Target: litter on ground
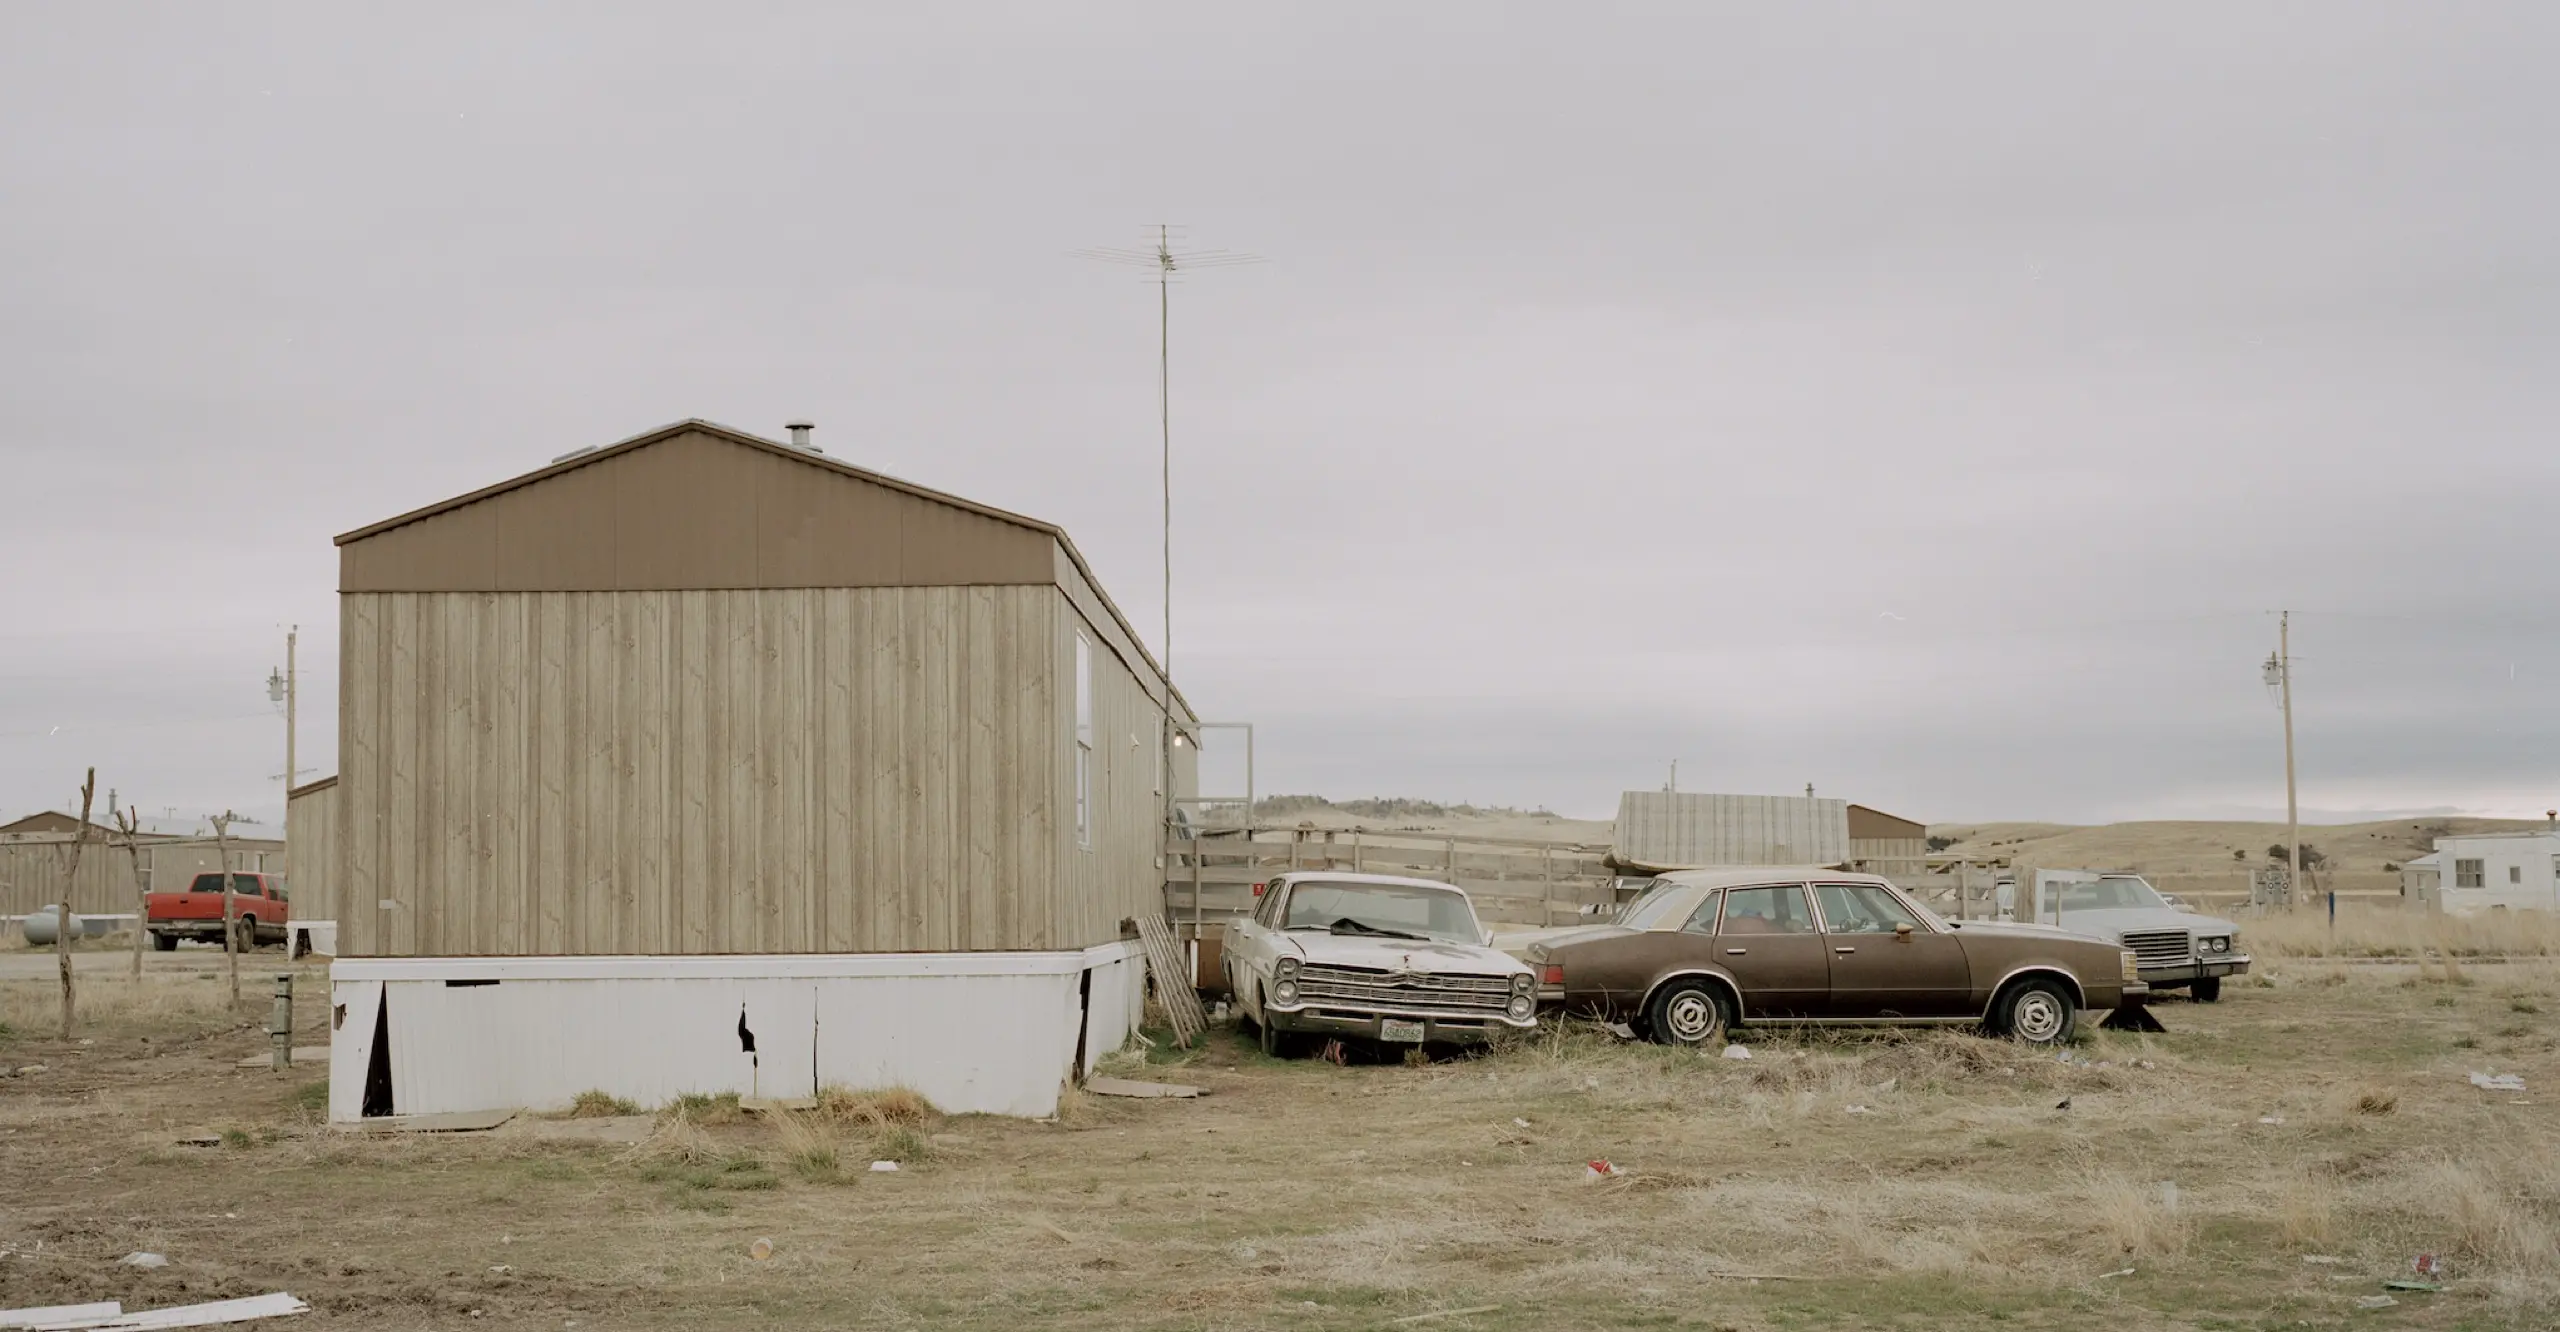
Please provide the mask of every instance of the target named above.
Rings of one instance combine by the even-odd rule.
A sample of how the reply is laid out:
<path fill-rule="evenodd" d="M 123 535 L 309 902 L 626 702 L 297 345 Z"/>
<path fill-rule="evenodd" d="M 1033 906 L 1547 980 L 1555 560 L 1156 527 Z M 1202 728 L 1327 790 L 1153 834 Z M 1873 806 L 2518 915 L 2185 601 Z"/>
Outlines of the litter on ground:
<path fill-rule="evenodd" d="M 1731 1060 L 1750 1060 L 1752 1055 L 1749 1049 L 1739 1044 L 1727 1044 L 1722 1053 L 1722 1057 Z"/>
<path fill-rule="evenodd" d="M 2400 1302 L 2388 1295 L 2373 1295 L 2359 1298 L 2356 1302 L 2357 1308 L 2372 1310 L 2394 1307 Z"/>
<path fill-rule="evenodd" d="M 260 1296 L 126 1313 L 117 1302 L 75 1306 L 0 1311 L 0 1328 L 22 1328 L 48 1332 L 132 1332 L 223 1325 L 307 1313 L 311 1306 L 288 1293 L 278 1292 Z"/>
<path fill-rule="evenodd" d="M 888 1160 L 878 1160 L 870 1163 L 869 1170 L 876 1173 L 888 1173 L 897 1172 L 900 1168 L 896 1161 Z"/>
<path fill-rule="evenodd" d="M 137 1251 L 128 1254 L 119 1260 L 121 1265 L 149 1269 L 166 1268 L 170 1262 L 165 1256 L 155 1252 Z"/>
<path fill-rule="evenodd" d="M 1596 1159 L 1586 1163 L 1585 1178 L 1596 1179 L 1615 1176 L 1623 1173 L 1608 1159 Z"/>
<path fill-rule="evenodd" d="M 2528 1088 L 2520 1074 L 2490 1074 L 2473 1070 L 2469 1075 L 2469 1081 L 2475 1086 L 2486 1090 L 2522 1092 Z"/>

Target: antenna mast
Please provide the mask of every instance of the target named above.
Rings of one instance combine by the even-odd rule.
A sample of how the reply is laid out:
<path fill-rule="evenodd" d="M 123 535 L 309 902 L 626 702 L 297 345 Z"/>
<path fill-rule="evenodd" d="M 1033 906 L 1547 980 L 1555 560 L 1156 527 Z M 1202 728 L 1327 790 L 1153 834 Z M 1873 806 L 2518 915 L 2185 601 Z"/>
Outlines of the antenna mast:
<path fill-rule="evenodd" d="M 1173 755 L 1176 732 L 1172 717 L 1173 703 L 1171 485 L 1169 317 L 1169 289 L 1181 274 L 1197 269 L 1245 265 L 1264 262 L 1261 256 L 1235 251 L 1178 249 L 1171 244 L 1180 226 L 1160 223 L 1154 227 L 1153 245 L 1147 249 L 1094 248 L 1071 252 L 1077 257 L 1150 269 L 1159 291 L 1159 412 L 1161 451 L 1163 595 L 1162 665 L 1166 688 L 1160 739 L 1160 770 L 1164 775 L 1164 820 L 1170 825 L 1176 802 Z"/>

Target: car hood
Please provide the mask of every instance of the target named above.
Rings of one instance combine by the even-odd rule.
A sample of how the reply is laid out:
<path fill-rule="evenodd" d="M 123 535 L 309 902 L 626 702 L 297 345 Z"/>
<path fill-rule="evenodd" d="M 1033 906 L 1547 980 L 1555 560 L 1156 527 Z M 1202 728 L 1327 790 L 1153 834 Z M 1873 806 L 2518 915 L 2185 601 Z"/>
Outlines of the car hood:
<path fill-rule="evenodd" d="M 1447 974 L 1507 976 L 1528 971 L 1526 964 L 1492 947 L 1451 943 L 1296 931 L 1281 936 L 1304 962 Z"/>
<path fill-rule="evenodd" d="M 2207 917 L 2170 908 L 2126 908 L 2064 912 L 2063 929 L 2117 941 L 2125 931 L 2164 930 L 2184 930 L 2200 936 L 2237 933 L 2237 924 L 2224 919 Z"/>

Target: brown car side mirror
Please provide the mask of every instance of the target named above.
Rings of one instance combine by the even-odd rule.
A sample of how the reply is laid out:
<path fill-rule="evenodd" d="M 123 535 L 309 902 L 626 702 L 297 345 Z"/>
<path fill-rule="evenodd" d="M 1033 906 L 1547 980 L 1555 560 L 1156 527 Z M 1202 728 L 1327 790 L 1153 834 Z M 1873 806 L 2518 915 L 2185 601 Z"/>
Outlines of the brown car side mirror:
<path fill-rule="evenodd" d="M 1909 939 L 1913 933 L 1913 927 L 1908 921 L 1896 924 L 1895 933 L 1898 941 Z"/>

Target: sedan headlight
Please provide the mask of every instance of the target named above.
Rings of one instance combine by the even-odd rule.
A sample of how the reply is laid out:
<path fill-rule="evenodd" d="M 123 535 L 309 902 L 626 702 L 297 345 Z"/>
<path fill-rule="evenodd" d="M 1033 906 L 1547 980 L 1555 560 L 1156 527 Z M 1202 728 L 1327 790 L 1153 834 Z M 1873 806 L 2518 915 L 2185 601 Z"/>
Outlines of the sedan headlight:
<path fill-rule="evenodd" d="M 1274 980 L 1286 980 L 1294 978 L 1300 970 L 1301 960 L 1294 957 L 1283 957 L 1274 962 Z"/>
<path fill-rule="evenodd" d="M 1514 994 L 1526 994 L 1534 989 L 1536 977 L 1534 972 L 1523 972 L 1511 976 L 1511 989 Z"/>
<path fill-rule="evenodd" d="M 1272 992 L 1272 998 L 1277 1003 L 1285 1006 L 1296 1004 L 1298 997 L 1298 983 L 1294 977 L 1284 977 L 1275 982 Z"/>
<path fill-rule="evenodd" d="M 2122 950 L 2120 954 L 2122 980 L 2133 981 L 2139 979 L 2139 955 L 2130 950 Z"/>
<path fill-rule="evenodd" d="M 2234 945 L 2234 939 L 2232 935 L 2210 937 L 2205 942 L 2207 950 L 2216 953 L 2227 953 L 2231 951 Z"/>
<path fill-rule="evenodd" d="M 1533 1015 L 1535 1006 L 1533 997 L 1525 993 L 1517 993 L 1510 999 L 1507 1009 L 1508 1015 L 1514 1020 L 1525 1020 Z"/>

